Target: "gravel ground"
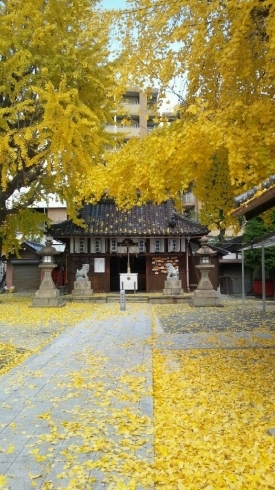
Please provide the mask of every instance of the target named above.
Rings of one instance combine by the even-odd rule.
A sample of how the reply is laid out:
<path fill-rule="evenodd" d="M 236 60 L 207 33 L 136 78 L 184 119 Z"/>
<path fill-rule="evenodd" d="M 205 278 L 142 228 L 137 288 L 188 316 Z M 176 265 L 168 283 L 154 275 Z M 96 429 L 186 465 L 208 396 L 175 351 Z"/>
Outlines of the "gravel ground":
<path fill-rule="evenodd" d="M 155 305 L 155 311 L 162 331 L 166 334 L 175 334 L 223 332 L 249 332 L 257 329 L 269 331 L 275 331 L 275 302 L 268 302 L 266 314 L 262 310 L 262 302 L 257 300 L 246 300 L 244 306 L 241 299 L 223 298 L 221 302 L 222 307 L 198 307 L 196 308 L 187 304 L 175 305 Z"/>

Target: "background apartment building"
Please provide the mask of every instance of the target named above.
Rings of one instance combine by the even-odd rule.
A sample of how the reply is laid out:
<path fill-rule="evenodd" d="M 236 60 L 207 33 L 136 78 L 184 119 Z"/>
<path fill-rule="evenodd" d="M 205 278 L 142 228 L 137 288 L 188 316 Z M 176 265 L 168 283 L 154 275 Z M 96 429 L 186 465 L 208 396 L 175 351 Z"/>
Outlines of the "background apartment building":
<path fill-rule="evenodd" d="M 128 141 L 132 137 L 145 137 L 149 131 L 158 126 L 154 119 L 156 118 L 157 114 L 156 106 L 159 92 L 158 89 L 153 89 L 149 95 L 138 88 L 133 87 L 128 89 L 122 98 L 122 100 L 118 110 L 114 117 L 114 123 L 111 125 L 107 125 L 107 131 L 111 133 L 124 133 L 125 135 L 124 141 Z"/>
<path fill-rule="evenodd" d="M 122 133 L 125 135 L 124 140 L 126 142 L 133 137 L 145 137 L 151 131 L 157 127 L 159 123 L 156 118 L 160 117 L 171 123 L 176 118 L 176 114 L 169 112 L 158 113 L 157 107 L 159 92 L 158 88 L 153 88 L 150 93 L 144 92 L 138 88 L 130 87 L 123 96 L 120 106 L 114 118 L 114 123 L 107 125 L 107 131 L 111 133 Z M 45 214 L 50 218 L 53 224 L 59 223 L 67 219 L 67 213 L 66 204 L 62 203 L 55 199 L 55 196 L 49 196 L 48 202 L 42 201 L 35 203 L 36 210 Z M 183 195 L 182 202 L 182 211 L 189 217 L 196 220 L 198 217 L 198 202 L 191 190 Z"/>
<path fill-rule="evenodd" d="M 124 133 L 124 143 L 133 137 L 145 137 L 149 132 L 158 127 L 159 124 L 164 124 L 156 119 L 160 118 L 170 123 L 174 121 L 177 117 L 176 113 L 162 111 L 160 114 L 157 107 L 159 92 L 158 88 L 153 88 L 149 94 L 136 87 L 130 87 L 123 96 L 120 106 L 114 118 L 114 124 L 107 124 L 107 131 L 111 133 Z M 182 205 L 182 211 L 189 217 L 196 220 L 198 217 L 199 204 L 192 191 L 183 194 Z"/>
<path fill-rule="evenodd" d="M 199 203 L 197 199 L 192 191 L 187 191 L 189 192 L 184 193 L 182 199 L 182 206 L 186 215 L 190 218 L 196 220 L 198 220 L 199 207 L 200 207 Z"/>

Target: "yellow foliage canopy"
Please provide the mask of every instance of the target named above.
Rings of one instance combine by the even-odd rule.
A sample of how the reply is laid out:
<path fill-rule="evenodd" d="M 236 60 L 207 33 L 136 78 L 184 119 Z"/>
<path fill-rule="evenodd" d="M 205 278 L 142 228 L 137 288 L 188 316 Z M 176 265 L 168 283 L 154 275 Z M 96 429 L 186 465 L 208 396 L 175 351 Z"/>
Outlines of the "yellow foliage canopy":
<path fill-rule="evenodd" d="M 76 217 L 76 206 L 91 195 L 94 178 L 93 169 L 100 165 L 102 149 L 110 140 L 104 129 L 111 116 L 114 82 L 113 67 L 108 59 L 109 14 L 96 9 L 97 0 L 66 1 L 62 0 L 14 0 L 1 3 L 0 9 L 0 50 L 1 54 L 0 97 L 0 241 L 4 240 L 6 252 L 14 241 L 14 231 L 18 228 L 24 232 L 30 231 L 30 227 L 26 225 L 25 208 L 36 200 L 43 199 L 51 192 L 67 202 L 69 215 Z M 35 228 L 35 212 L 30 220 Z"/>
<path fill-rule="evenodd" d="M 176 2 L 166 2 L 162 0 L 135 0 L 130 3 L 131 7 L 119 21 L 125 23 L 132 36 L 125 36 L 125 70 L 123 74 L 132 84 L 146 85 L 160 83 L 162 93 L 174 90 L 174 81 L 181 79 L 185 82 L 183 91 L 177 94 L 179 98 L 178 118 L 175 122 L 148 136 L 148 141 L 132 141 L 118 154 L 111 155 L 109 165 L 110 188 L 120 203 L 133 200 L 135 187 L 141 188 L 143 200 L 149 197 L 159 200 L 187 188 L 191 181 L 203 183 L 205 173 L 211 166 L 214 158 L 221 151 L 227 153 L 229 182 L 232 194 L 238 194 L 274 173 L 275 126 L 275 60 L 275 6 L 271 1 L 247 0 L 221 2 L 217 0 L 198 2 L 194 0 L 180 0 Z M 224 191 L 223 186 L 213 186 L 214 201 L 222 208 Z M 128 182 L 119 182 L 116 191 L 112 185 L 113 178 L 124 180 L 126 174 Z M 131 172 L 130 182 L 127 172 L 130 166 Z"/>

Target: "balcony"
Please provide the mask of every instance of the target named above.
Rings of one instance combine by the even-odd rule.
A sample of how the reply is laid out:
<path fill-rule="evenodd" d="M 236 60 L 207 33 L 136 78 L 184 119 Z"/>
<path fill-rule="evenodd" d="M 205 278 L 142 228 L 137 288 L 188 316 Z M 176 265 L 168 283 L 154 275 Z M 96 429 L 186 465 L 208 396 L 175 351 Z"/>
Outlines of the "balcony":
<path fill-rule="evenodd" d="M 123 102 L 120 107 L 120 113 L 132 115 L 138 115 L 140 111 L 140 106 L 139 102 L 133 103 Z"/>
<path fill-rule="evenodd" d="M 182 203 L 185 208 L 188 209 L 194 208 L 196 204 L 196 198 L 192 192 L 188 192 L 183 195 Z"/>
<path fill-rule="evenodd" d="M 107 125 L 106 127 L 106 131 L 110 133 L 121 133 L 125 134 L 126 137 L 126 134 L 128 138 L 133 137 L 139 137 L 140 135 L 140 130 L 139 126 L 133 126 L 135 127 L 129 126 L 111 125 Z"/>

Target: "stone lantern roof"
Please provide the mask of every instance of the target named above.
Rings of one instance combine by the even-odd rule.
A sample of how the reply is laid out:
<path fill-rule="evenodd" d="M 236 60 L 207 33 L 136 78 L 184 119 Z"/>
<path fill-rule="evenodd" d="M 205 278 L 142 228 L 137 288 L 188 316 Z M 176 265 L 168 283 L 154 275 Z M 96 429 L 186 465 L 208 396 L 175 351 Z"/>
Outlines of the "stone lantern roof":
<path fill-rule="evenodd" d="M 46 245 L 40 249 L 37 253 L 40 255 L 47 256 L 51 256 L 55 255 L 59 253 L 52 245 L 52 240 L 53 240 L 52 236 L 46 236 Z"/>
<path fill-rule="evenodd" d="M 198 251 L 194 254 L 199 256 L 208 255 L 216 255 L 217 251 L 216 253 L 208 244 L 208 238 L 207 236 L 203 236 L 200 241 L 201 245 L 201 247 L 197 250 Z"/>

